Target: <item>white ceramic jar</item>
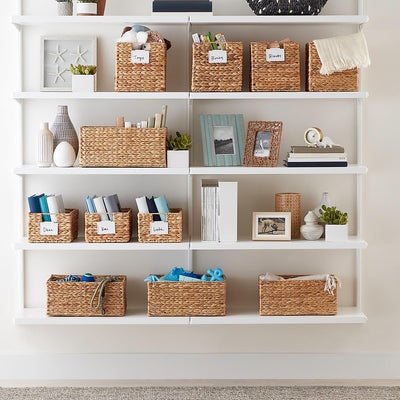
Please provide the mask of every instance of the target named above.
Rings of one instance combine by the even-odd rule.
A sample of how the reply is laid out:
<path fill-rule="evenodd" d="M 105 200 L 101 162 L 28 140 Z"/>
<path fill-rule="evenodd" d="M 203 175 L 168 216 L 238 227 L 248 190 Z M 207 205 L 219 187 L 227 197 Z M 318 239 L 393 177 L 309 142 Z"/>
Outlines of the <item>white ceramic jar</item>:
<path fill-rule="evenodd" d="M 53 135 L 49 128 L 49 122 L 43 122 L 39 131 L 37 135 L 37 167 L 51 167 L 53 160 Z"/>
<path fill-rule="evenodd" d="M 318 224 L 318 219 L 315 214 L 314 211 L 309 211 L 304 219 L 304 220 L 306 224 L 301 226 L 300 230 L 303 237 L 307 240 L 314 241 L 320 239 L 324 231 L 324 230 L 323 226 Z"/>

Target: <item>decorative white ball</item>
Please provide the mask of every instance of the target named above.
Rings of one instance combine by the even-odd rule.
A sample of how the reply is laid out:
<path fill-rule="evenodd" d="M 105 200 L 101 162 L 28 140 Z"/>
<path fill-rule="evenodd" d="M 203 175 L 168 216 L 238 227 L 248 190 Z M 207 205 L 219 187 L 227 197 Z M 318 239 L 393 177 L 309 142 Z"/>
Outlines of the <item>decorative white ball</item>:
<path fill-rule="evenodd" d="M 73 148 L 69 143 L 64 141 L 64 142 L 59 143 L 54 152 L 53 157 L 54 164 L 58 167 L 71 167 L 73 166 L 76 159 L 76 155 L 74 150 Z"/>

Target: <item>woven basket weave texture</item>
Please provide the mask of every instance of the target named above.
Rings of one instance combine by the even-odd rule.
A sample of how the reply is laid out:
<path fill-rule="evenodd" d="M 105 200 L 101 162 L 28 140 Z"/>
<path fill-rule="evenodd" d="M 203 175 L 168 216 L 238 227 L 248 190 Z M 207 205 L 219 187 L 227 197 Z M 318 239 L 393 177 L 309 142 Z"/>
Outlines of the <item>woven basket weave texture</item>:
<path fill-rule="evenodd" d="M 291 212 L 291 238 L 296 239 L 300 238 L 301 216 L 301 193 L 280 193 L 275 195 L 275 212 Z"/>
<path fill-rule="evenodd" d="M 256 15 L 318 15 L 327 2 L 329 0 L 247 0 L 250 7 Z"/>

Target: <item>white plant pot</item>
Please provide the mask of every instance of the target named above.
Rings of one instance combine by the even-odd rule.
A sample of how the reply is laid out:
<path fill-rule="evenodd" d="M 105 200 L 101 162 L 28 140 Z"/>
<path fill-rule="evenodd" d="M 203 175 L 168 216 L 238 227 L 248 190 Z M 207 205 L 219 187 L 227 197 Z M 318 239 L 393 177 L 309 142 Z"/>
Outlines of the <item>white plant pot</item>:
<path fill-rule="evenodd" d="M 168 168 L 189 168 L 189 150 L 168 150 L 167 153 L 167 164 Z"/>
<path fill-rule="evenodd" d="M 344 242 L 348 240 L 348 224 L 344 225 L 331 225 L 327 224 L 326 226 L 325 224 L 325 240 L 329 242 Z"/>
<path fill-rule="evenodd" d="M 93 15 L 97 15 L 97 3 L 82 3 L 78 2 L 77 5 L 77 14 L 78 16 Z"/>
<path fill-rule="evenodd" d="M 72 75 L 72 91 L 75 92 L 94 92 L 95 90 L 95 75 Z"/>

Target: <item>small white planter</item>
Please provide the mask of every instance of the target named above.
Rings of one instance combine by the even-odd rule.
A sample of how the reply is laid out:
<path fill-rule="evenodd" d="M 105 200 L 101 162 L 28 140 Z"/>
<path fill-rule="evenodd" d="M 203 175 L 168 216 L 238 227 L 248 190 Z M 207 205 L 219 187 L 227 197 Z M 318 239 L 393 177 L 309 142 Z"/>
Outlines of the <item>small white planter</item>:
<path fill-rule="evenodd" d="M 72 91 L 75 92 L 94 92 L 95 90 L 95 75 L 72 75 Z"/>
<path fill-rule="evenodd" d="M 97 3 L 84 3 L 78 2 L 77 5 L 77 14 L 78 16 L 93 15 L 97 15 Z"/>
<path fill-rule="evenodd" d="M 331 225 L 327 224 L 326 226 L 325 224 L 325 240 L 329 242 L 344 242 L 348 240 L 348 224 L 344 225 Z"/>
<path fill-rule="evenodd" d="M 167 153 L 167 164 L 168 168 L 189 168 L 189 150 L 168 150 Z"/>

